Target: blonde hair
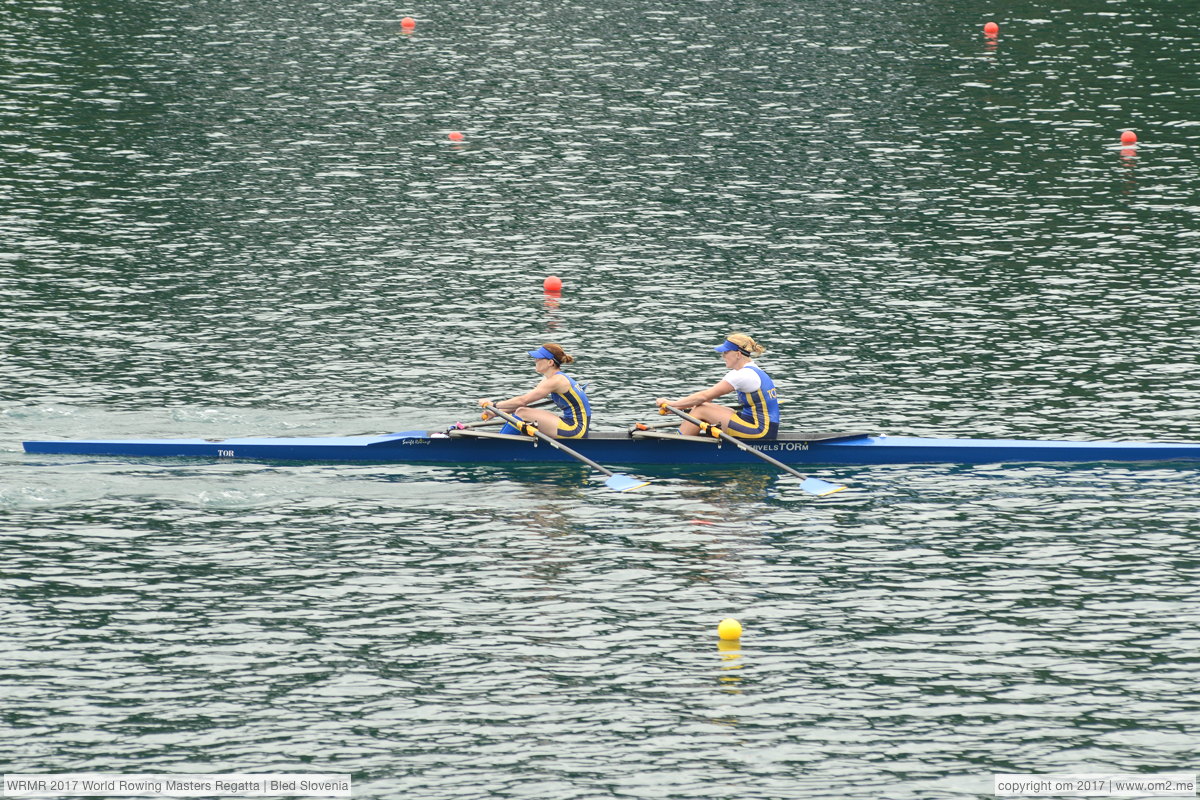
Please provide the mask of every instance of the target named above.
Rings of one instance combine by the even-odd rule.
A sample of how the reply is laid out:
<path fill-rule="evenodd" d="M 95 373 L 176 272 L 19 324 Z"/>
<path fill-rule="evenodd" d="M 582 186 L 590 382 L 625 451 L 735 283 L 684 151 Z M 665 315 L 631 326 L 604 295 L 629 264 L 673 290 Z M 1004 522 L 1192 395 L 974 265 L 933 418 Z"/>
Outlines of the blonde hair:
<path fill-rule="evenodd" d="M 746 334 L 738 332 L 732 332 L 725 339 L 735 344 L 749 355 L 755 357 L 765 352 L 765 347 L 755 341 L 753 338 Z"/>
<path fill-rule="evenodd" d="M 574 358 L 565 352 L 561 346 L 555 343 L 543 343 L 542 346 L 553 354 L 555 362 L 560 366 L 570 364 L 574 362 Z"/>

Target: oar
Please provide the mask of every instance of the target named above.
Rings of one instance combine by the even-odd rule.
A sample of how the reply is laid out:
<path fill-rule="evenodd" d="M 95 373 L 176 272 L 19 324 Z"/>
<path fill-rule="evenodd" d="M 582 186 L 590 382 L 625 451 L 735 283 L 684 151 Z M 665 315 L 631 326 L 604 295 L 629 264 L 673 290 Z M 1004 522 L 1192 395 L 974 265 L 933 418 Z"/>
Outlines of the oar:
<path fill-rule="evenodd" d="M 488 413 L 484 412 L 481 420 L 467 423 L 457 422 L 450 426 L 447 430 L 458 430 L 497 425 L 501 425 L 506 421 L 500 418 L 490 418 Z M 544 398 L 528 404 L 531 407 L 539 407 L 551 405 L 552 401 L 548 398 Z M 585 388 L 589 384 L 583 383 L 580 387 Z"/>
<path fill-rule="evenodd" d="M 671 421 L 666 422 L 648 423 L 636 422 L 630 429 L 631 434 L 636 431 L 648 431 L 663 428 L 674 427 L 678 427 L 679 423 Z"/>
<path fill-rule="evenodd" d="M 579 461 L 608 476 L 604 484 L 611 489 L 621 492 L 630 491 L 648 485 L 649 481 L 642 481 L 633 477 L 613 472 L 563 444 L 555 438 L 537 429 L 536 425 L 524 421 L 499 409 L 493 404 L 489 404 L 484 408 L 493 413 L 516 427 L 523 433 L 530 434 L 547 443 Z"/>
<path fill-rule="evenodd" d="M 817 496 L 824 496 L 846 489 L 847 487 L 805 475 L 772 457 L 750 446 L 744 442 L 724 432 L 720 425 L 704 422 L 681 410 L 664 404 L 660 409 L 660 414 L 673 413 L 687 421 L 700 427 L 702 434 L 713 435 L 733 444 L 745 452 L 752 454 L 773 465 L 801 479 L 801 490 Z"/>
<path fill-rule="evenodd" d="M 680 424 L 672 421 L 649 423 L 637 422 L 629 429 L 631 434 L 637 431 L 648 431 L 663 428 L 676 427 Z M 778 398 L 777 403 L 781 405 L 788 401 L 786 398 Z M 725 406 L 736 410 L 740 407 Z"/>

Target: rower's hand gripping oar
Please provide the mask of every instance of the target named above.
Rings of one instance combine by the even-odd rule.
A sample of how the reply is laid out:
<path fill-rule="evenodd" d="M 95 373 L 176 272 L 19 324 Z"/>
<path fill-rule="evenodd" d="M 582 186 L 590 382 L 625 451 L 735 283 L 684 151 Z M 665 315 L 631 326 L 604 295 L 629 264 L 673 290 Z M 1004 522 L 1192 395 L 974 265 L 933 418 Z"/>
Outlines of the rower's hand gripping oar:
<path fill-rule="evenodd" d="M 611 489 L 621 492 L 630 491 L 648 485 L 649 481 L 643 481 L 633 477 L 613 472 L 563 444 L 555 438 L 539 430 L 536 425 L 525 421 L 499 409 L 493 404 L 489 403 L 483 408 L 511 424 L 524 434 L 534 436 L 581 462 L 608 476 L 604 484 Z"/>
<path fill-rule="evenodd" d="M 846 489 L 847 487 L 802 474 L 785 464 L 723 431 L 720 425 L 705 422 L 679 409 L 663 404 L 659 410 L 660 414 L 673 413 L 685 420 L 699 427 L 702 435 L 709 435 L 730 442 L 745 452 L 749 453 L 801 479 L 801 490 L 817 496 L 824 496 Z"/>

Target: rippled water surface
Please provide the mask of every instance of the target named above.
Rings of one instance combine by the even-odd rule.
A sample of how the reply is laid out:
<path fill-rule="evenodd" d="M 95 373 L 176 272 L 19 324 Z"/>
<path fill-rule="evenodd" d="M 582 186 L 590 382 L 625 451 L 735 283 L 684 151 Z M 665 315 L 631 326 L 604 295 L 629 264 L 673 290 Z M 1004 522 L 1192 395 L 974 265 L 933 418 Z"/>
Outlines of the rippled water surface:
<path fill-rule="evenodd" d="M 786 424 L 920 435 L 1198 441 L 1200 46 L 1190 1 L 1015 2 L 999 13 L 967 2 L 478 3 L 399 7 L 367 2 L 9 2 L 0 13 L 0 587 L 0 762 L 8 772 L 350 772 L 358 798 L 990 798 L 993 773 L 1196 772 L 1200 467 L 1175 464 L 896 466 L 819 470 L 853 490 L 816 501 L 764 470 L 653 470 L 648 488 L 617 496 L 576 467 L 304 465 L 24 456 L 26 438 L 352 434 L 439 426 L 473 416 L 471 398 L 520 392 L 535 378 L 522 351 L 551 339 L 575 354 L 602 427 L 645 419 L 653 397 L 710 385 L 722 372 L 709 347 L 734 328 L 750 331 L 770 349 L 761 362 L 784 388 Z M 731 615 L 745 625 L 741 646 L 717 647 L 716 623 Z M 561 297 L 542 293 L 547 274 L 565 280 Z"/>

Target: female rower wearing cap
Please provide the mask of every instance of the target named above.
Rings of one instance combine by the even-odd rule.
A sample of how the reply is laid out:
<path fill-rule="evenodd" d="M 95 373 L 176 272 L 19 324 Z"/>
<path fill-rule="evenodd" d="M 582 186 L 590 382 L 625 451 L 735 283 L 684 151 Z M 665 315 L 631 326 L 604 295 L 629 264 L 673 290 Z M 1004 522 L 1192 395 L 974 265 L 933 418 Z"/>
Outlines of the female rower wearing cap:
<path fill-rule="evenodd" d="M 541 432 L 563 439 L 583 438 L 587 435 L 591 414 L 589 401 L 583 388 L 559 367 L 573 363 L 574 359 L 556 343 L 546 343 L 527 354 L 535 360 L 534 369 L 544 377 L 535 388 L 523 394 L 494 403 L 486 399 L 479 400 L 481 406 L 495 405 L 498 409 L 511 413 L 523 420 L 535 423 Z M 561 417 L 549 410 L 533 408 L 529 405 L 548 396 L 562 413 Z M 518 433 L 515 427 L 506 422 L 500 433 Z"/>
<path fill-rule="evenodd" d="M 690 409 L 693 416 L 705 422 L 720 425 L 723 431 L 738 438 L 749 439 L 774 438 L 778 433 L 779 409 L 775 384 L 765 372 L 753 363 L 752 358 L 765 352 L 765 348 L 746 334 L 734 332 L 729 334 L 723 343 L 713 348 L 715 352 L 721 353 L 729 370 L 722 380 L 711 387 L 674 400 L 661 397 L 656 399 L 656 405 Z M 736 409 L 710 402 L 735 390 L 741 407 Z M 680 427 L 680 434 L 695 435 L 701 432 L 695 424 L 684 421 Z"/>

